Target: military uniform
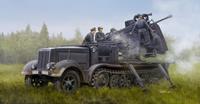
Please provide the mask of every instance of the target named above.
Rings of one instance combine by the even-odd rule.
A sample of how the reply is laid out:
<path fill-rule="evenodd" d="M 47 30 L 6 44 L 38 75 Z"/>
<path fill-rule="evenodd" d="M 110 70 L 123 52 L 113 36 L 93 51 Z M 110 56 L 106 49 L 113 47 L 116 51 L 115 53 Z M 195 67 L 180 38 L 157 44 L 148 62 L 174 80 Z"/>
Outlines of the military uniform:
<path fill-rule="evenodd" d="M 104 28 L 101 27 L 98 27 L 98 29 L 99 31 L 96 33 L 96 41 L 99 42 L 106 40 L 105 39 L 105 34 L 101 31 L 100 30 Z"/>
<path fill-rule="evenodd" d="M 97 32 L 96 35 L 96 41 L 99 42 L 106 40 L 105 39 L 105 34 L 102 32 Z"/>
<path fill-rule="evenodd" d="M 83 44 L 96 43 L 97 42 L 95 38 L 95 35 L 91 33 L 88 33 L 85 38 L 83 42 Z"/>
<path fill-rule="evenodd" d="M 150 45 L 151 41 L 150 37 L 150 33 L 148 29 L 149 27 L 147 23 L 144 19 L 140 19 L 135 22 L 135 27 L 134 25 L 133 31 L 137 30 L 136 31 L 139 36 L 139 39 L 143 45 L 144 44 L 146 46 Z"/>
<path fill-rule="evenodd" d="M 96 31 L 96 28 L 92 28 L 90 33 L 88 33 L 83 41 L 83 43 L 81 44 L 86 45 L 92 43 L 96 43 L 97 42 L 96 38 L 96 34 L 94 33 L 92 33 L 92 31 Z"/>
<path fill-rule="evenodd" d="M 114 32 L 115 34 L 117 30 L 113 28 L 111 28 L 109 33 L 106 34 L 106 36 L 105 40 L 110 41 L 115 39 L 113 39 L 114 37 Z"/>

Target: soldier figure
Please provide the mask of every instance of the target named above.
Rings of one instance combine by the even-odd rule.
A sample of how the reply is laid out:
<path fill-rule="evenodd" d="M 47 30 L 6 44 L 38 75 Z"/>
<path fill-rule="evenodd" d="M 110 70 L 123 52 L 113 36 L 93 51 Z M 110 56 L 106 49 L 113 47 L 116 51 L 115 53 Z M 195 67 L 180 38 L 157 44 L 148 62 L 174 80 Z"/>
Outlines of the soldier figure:
<path fill-rule="evenodd" d="M 98 27 L 98 32 L 96 34 L 96 41 L 99 42 L 106 40 L 105 39 L 105 34 L 103 32 L 103 28 L 102 27 Z"/>
<path fill-rule="evenodd" d="M 113 36 L 114 34 L 117 30 L 115 28 L 111 28 L 109 33 L 106 34 L 106 40 L 109 41 L 113 40 Z"/>
<path fill-rule="evenodd" d="M 138 37 L 141 42 L 141 43 L 145 44 L 143 45 L 148 47 L 149 46 L 151 42 L 150 38 L 150 34 L 149 30 L 151 30 L 145 18 L 141 15 L 136 15 L 136 17 L 134 17 L 134 20 L 136 20 L 135 24 L 133 28 L 132 32 L 136 31 L 139 36 L 140 37 Z"/>
<path fill-rule="evenodd" d="M 90 33 L 88 33 L 83 41 L 83 43 L 81 44 L 86 45 L 92 43 L 97 43 L 96 36 L 96 28 L 95 27 L 91 29 L 90 28 Z"/>

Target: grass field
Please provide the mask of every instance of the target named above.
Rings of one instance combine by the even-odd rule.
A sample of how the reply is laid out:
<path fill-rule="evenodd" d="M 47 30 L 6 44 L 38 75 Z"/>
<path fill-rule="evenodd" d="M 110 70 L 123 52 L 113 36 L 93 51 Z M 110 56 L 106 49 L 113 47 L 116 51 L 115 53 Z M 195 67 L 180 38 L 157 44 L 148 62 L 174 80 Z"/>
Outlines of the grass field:
<path fill-rule="evenodd" d="M 195 64 L 193 69 L 186 74 L 179 74 L 176 70 L 175 65 L 170 66 L 170 75 L 176 86 L 176 89 L 169 89 L 166 81 L 161 81 L 161 84 L 151 85 L 148 86 L 149 92 L 143 92 L 140 88 L 136 87 L 129 89 L 111 89 L 107 88 L 95 89 L 87 86 L 79 89 L 75 94 L 66 94 L 59 92 L 51 85 L 47 87 L 43 88 L 35 89 L 31 88 L 27 88 L 24 86 L 23 77 L 21 74 L 21 70 L 24 65 L 0 65 L 0 104 L 200 104 L 200 68 L 200 64 Z"/>

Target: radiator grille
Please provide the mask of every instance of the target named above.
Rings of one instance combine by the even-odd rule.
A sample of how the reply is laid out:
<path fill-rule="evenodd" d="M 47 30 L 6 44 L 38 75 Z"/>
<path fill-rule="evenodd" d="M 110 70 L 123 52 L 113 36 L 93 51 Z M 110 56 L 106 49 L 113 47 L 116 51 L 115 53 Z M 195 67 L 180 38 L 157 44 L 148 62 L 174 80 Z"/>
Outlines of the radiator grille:
<path fill-rule="evenodd" d="M 46 69 L 46 66 L 48 62 L 49 64 L 50 55 L 50 51 L 39 51 L 38 60 L 38 69 L 42 70 L 40 69 Z"/>

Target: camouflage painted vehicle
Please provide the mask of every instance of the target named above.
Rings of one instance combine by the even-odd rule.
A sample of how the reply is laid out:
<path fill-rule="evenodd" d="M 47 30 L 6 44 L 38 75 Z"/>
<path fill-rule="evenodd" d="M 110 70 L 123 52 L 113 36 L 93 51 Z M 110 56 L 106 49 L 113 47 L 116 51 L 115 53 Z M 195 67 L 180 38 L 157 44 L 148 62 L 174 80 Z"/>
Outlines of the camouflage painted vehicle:
<path fill-rule="evenodd" d="M 140 40 L 136 40 L 139 38 L 133 36 L 137 33 L 132 30 L 135 25 L 136 21 L 132 20 L 126 23 L 126 27 L 112 34 L 113 37 L 118 37 L 122 35 L 123 39 L 125 36 L 125 40 L 122 41 L 115 38 L 98 43 L 88 43 L 87 45 L 65 46 L 59 47 L 43 48 L 39 50 L 38 55 L 38 59 L 28 62 L 24 67 L 22 73 L 25 77 L 25 84 L 28 86 L 39 87 L 43 86 L 47 86 L 50 81 L 59 89 L 65 92 L 72 92 L 77 90 L 81 85 L 86 84 L 97 88 L 106 86 L 111 87 L 124 87 L 139 86 L 145 89 L 145 84 L 156 82 L 162 78 L 166 78 L 169 82 L 172 87 L 173 85 L 168 74 L 168 68 L 169 64 L 164 62 L 165 63 L 157 62 L 147 62 L 140 59 L 141 51 L 142 47 L 147 50 L 150 47 L 146 47 Z M 163 54 L 167 51 L 167 47 L 164 38 L 157 22 L 150 23 L 149 21 L 146 21 L 150 28 L 154 29 L 153 32 L 159 37 L 161 44 L 163 44 L 161 48 L 154 47 L 152 43 L 149 43 L 152 45 L 150 51 L 145 51 L 143 55 L 145 57 L 156 57 L 156 54 Z M 133 42 L 138 42 L 136 47 L 132 46 Z M 150 36 L 152 30 L 148 30 Z M 125 45 L 123 41 L 127 42 Z M 152 48 L 155 51 L 151 51 Z"/>

